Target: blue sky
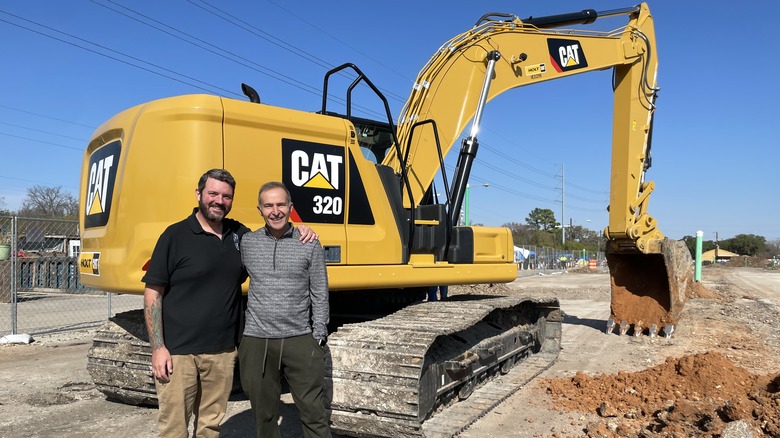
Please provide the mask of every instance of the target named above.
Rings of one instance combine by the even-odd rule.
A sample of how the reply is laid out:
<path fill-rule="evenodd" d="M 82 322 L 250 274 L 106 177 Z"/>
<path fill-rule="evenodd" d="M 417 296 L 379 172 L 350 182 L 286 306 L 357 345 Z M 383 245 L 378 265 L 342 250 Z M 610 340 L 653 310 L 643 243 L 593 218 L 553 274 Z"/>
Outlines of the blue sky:
<path fill-rule="evenodd" d="M 419 70 L 444 41 L 470 28 L 485 12 L 505 12 L 524 17 L 549 15 L 591 8 L 601 11 L 634 5 L 629 1 L 561 1 L 552 2 L 476 1 L 317 2 L 178 0 L 134 3 L 126 0 L 6 1 L 0 4 L 0 158 L 0 195 L 11 210 L 19 207 L 28 187 L 35 185 L 61 186 L 77 196 L 81 156 L 95 128 L 114 114 L 142 102 L 175 95 L 206 92 L 241 99 L 240 83 L 245 82 L 257 89 L 264 103 L 310 111 L 319 110 L 323 77 L 328 68 L 347 62 L 356 63 L 386 95 L 396 118 Z M 779 121 L 780 88 L 773 83 L 779 66 L 774 34 L 780 3 L 767 0 L 738 3 L 694 1 L 648 3 L 656 24 L 660 92 L 654 127 L 653 166 L 646 176 L 657 184 L 649 208 L 665 235 L 676 239 L 703 230 L 705 240 L 724 239 L 740 234 L 758 234 L 770 240 L 780 239 L 780 203 L 778 199 L 780 151 L 775 128 Z M 563 222 L 601 230 L 607 223 L 612 106 L 610 72 L 596 72 L 509 91 L 488 104 L 479 138 L 481 147 L 472 175 L 470 221 L 490 225 L 524 221 L 533 208 L 551 208 L 561 222 L 561 202 L 566 207 Z M 597 21 L 593 29 L 612 30 L 625 23 L 625 17 Z M 455 147 L 447 162 L 454 163 Z"/>

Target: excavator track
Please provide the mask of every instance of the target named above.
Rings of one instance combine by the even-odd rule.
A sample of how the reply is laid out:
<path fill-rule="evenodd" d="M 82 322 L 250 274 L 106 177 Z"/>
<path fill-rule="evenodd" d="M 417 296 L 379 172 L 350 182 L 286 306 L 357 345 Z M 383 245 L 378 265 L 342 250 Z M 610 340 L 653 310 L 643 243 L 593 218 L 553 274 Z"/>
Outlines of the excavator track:
<path fill-rule="evenodd" d="M 344 325 L 329 337 L 328 369 L 326 376 L 331 393 L 327 394 L 330 408 L 332 429 L 339 433 L 356 436 L 453 436 L 462 430 L 552 364 L 560 349 L 562 315 L 558 301 L 527 298 L 460 295 L 443 302 L 426 302 L 410 306 L 383 318 L 361 323 Z"/>
<path fill-rule="evenodd" d="M 157 405 L 155 386 L 151 369 L 151 351 L 145 326 L 142 310 L 134 310 L 118 314 L 112 318 L 98 330 L 93 339 L 93 344 L 88 353 L 87 369 L 91 376 L 96 387 L 108 397 L 131 405 Z"/>

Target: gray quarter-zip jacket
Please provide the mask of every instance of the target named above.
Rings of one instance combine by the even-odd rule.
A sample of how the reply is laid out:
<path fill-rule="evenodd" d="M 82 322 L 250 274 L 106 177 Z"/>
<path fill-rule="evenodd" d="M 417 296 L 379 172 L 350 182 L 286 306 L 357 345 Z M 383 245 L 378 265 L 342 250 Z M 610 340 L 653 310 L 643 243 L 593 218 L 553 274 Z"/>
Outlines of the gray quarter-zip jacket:
<path fill-rule="evenodd" d="M 319 241 L 300 243 L 300 232 L 293 227 L 279 239 L 274 238 L 264 227 L 244 235 L 241 242 L 241 258 L 250 278 L 244 335 L 260 338 L 284 338 L 312 333 L 315 339 L 321 340 L 327 337 L 327 325 L 329 320 L 328 284 L 323 250 Z"/>

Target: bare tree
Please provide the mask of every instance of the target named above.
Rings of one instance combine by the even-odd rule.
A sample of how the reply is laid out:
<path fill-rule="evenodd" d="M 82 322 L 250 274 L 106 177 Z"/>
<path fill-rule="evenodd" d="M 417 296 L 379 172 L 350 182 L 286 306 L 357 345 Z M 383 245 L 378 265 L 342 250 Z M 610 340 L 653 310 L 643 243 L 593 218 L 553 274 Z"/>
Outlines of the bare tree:
<path fill-rule="evenodd" d="M 70 193 L 65 191 L 62 186 L 52 187 L 37 185 L 27 189 L 27 194 L 18 213 L 20 216 L 35 217 L 66 218 L 74 218 L 78 216 L 78 201 L 76 197 Z"/>
<path fill-rule="evenodd" d="M 9 215 L 10 213 L 11 212 L 7 210 L 6 202 L 4 197 L 0 197 L 0 215 Z"/>

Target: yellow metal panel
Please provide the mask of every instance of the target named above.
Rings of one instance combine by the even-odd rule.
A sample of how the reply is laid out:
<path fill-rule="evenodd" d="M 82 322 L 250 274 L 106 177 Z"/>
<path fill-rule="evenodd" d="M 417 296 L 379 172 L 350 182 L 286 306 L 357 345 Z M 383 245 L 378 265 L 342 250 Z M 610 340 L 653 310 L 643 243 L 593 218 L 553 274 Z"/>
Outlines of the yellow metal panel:
<path fill-rule="evenodd" d="M 85 209 L 90 184 L 89 157 L 102 147 L 116 140 L 122 143 L 116 171 L 115 184 L 108 220 L 105 226 L 81 229 L 82 247 L 99 254 L 100 276 L 85 276 L 84 281 L 91 286 L 119 292 L 142 293 L 144 285 L 141 281 L 143 274 L 142 268 L 149 258 L 158 237 L 167 226 L 188 216 L 197 204 L 195 191 L 199 177 L 208 169 L 222 167 L 222 105 L 219 97 L 204 95 L 188 95 L 155 101 L 126 110 L 99 127 L 85 153 L 80 190 L 80 206 Z M 83 225 L 88 212 L 83 209 L 80 213 L 80 221 Z"/>
<path fill-rule="evenodd" d="M 508 228 L 492 227 L 472 227 L 474 232 L 474 263 L 502 263 L 506 262 L 513 263 L 514 259 L 514 248 L 511 233 Z"/>
<path fill-rule="evenodd" d="M 517 268 L 515 264 L 477 264 L 424 266 L 420 267 L 409 265 L 361 266 L 328 266 L 329 286 L 332 290 L 354 290 L 388 288 L 422 287 L 426 286 L 481 283 L 497 283 L 514 281 L 517 277 Z"/>

